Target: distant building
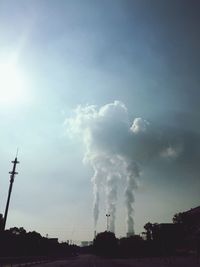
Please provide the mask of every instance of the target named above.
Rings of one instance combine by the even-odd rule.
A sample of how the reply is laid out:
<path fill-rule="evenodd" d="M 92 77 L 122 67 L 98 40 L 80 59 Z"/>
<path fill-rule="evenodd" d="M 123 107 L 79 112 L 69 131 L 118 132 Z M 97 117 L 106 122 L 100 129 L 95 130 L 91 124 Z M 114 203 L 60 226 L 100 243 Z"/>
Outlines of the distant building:
<path fill-rule="evenodd" d="M 195 208 L 194 208 L 182 213 L 183 218 L 191 225 L 197 229 L 200 230 L 200 206 L 199 206 Z"/>
<path fill-rule="evenodd" d="M 182 213 L 185 214 L 186 214 L 190 216 L 195 216 L 197 218 L 197 216 L 200 216 L 200 206 L 199 206 L 195 208 L 193 208 L 185 212 Z M 200 218 L 200 217 L 198 217 L 199 220 Z"/>
<path fill-rule="evenodd" d="M 182 225 L 178 224 L 168 223 L 163 223 L 159 224 L 154 224 L 152 228 L 152 239 L 155 241 L 173 242 L 174 242 L 181 239 L 183 235 L 183 229 Z"/>
<path fill-rule="evenodd" d="M 200 206 L 197 207 L 184 212 L 178 214 L 180 221 L 180 223 L 184 225 L 185 230 L 187 234 L 191 237 L 193 236 L 194 237 L 198 235 L 200 235 Z"/>
<path fill-rule="evenodd" d="M 91 241 L 82 241 L 81 243 L 81 247 L 86 247 L 92 245 L 94 243 Z"/>

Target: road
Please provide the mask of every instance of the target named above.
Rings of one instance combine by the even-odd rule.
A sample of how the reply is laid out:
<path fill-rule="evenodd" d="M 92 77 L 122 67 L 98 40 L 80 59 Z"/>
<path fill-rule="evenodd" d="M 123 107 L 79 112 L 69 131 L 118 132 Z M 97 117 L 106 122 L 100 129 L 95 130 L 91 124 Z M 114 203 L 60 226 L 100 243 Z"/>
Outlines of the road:
<path fill-rule="evenodd" d="M 175 258 L 162 259 L 158 258 L 154 259 L 107 259 L 101 258 L 91 255 L 81 255 L 74 258 L 66 260 L 43 264 L 37 265 L 35 266 L 40 267 L 200 267 L 200 262 L 198 263 L 197 264 L 197 259 L 195 257 Z"/>

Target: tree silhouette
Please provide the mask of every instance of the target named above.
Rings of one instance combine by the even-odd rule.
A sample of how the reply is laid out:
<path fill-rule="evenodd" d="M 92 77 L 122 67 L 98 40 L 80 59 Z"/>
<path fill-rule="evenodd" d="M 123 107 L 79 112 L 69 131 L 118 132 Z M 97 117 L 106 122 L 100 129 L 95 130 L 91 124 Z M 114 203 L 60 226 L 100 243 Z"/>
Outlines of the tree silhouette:
<path fill-rule="evenodd" d="M 94 250 L 96 254 L 104 256 L 110 256 L 112 257 L 116 255 L 117 251 L 117 247 L 118 243 L 114 233 L 105 231 L 106 232 L 99 233 L 94 240 L 93 247 L 94 245 Z"/>
<path fill-rule="evenodd" d="M 182 213 L 176 213 L 173 218 L 172 221 L 173 219 L 173 223 L 183 223 L 184 220 L 183 219 Z"/>
<path fill-rule="evenodd" d="M 60 244 L 57 239 L 46 238 L 41 236 L 40 234 L 35 231 L 30 232 L 26 232 L 26 230 L 22 227 L 13 227 L 8 230 L 0 232 L 0 258 L 3 257 L 37 257 L 44 256 L 49 257 L 66 256 L 74 254 L 75 248 L 71 246 L 67 243 Z"/>
<path fill-rule="evenodd" d="M 149 222 L 144 225 L 144 229 L 146 230 L 146 240 L 148 241 L 152 240 L 152 234 L 153 224 Z"/>

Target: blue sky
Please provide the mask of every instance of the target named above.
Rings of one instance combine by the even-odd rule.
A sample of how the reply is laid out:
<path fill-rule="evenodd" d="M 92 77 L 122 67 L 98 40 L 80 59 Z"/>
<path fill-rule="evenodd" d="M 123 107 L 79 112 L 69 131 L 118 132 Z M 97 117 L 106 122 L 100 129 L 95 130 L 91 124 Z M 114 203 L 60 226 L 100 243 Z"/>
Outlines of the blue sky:
<path fill-rule="evenodd" d="M 0 100 L 1 173 L 0 184 L 0 209 L 3 214 L 5 205 L 8 183 L 8 172 L 17 147 L 19 147 L 19 174 L 15 181 L 7 226 L 23 226 L 28 230 L 33 229 L 51 236 L 57 236 L 62 240 L 72 239 L 77 240 L 92 239 L 93 233 L 92 203 L 93 199 L 91 180 L 93 171 L 90 165 L 83 165 L 85 148 L 81 138 L 68 136 L 65 120 L 74 116 L 73 110 L 79 105 L 96 105 L 97 109 L 118 99 L 127 107 L 130 125 L 136 117 L 141 117 L 148 121 L 153 128 L 174 140 L 184 148 L 178 159 L 166 163 L 154 162 L 142 164 L 141 169 L 140 186 L 135 194 L 134 214 L 135 232 L 141 232 L 146 221 L 159 222 L 170 221 L 174 213 L 199 205 L 199 169 L 198 158 L 200 154 L 199 143 L 199 55 L 200 36 L 199 29 L 199 1 L 166 1 L 160 0 L 144 1 L 115 0 L 101 1 L 69 1 L 4 1 L 0 0 L 0 7 L 0 78 L 0 99 L 7 98 L 4 102 Z M 119 189 L 119 195 L 116 225 L 116 235 L 121 236 L 126 233 L 125 212 L 123 193 Z M 6 73 L 2 70 L 7 63 L 11 64 L 23 84 L 23 90 L 16 93 L 16 88 L 20 87 L 14 79 L 12 72 Z M 104 197 L 102 197 L 101 211 L 97 231 L 104 230 L 106 225 Z M 15 90 L 11 80 L 16 86 Z"/>

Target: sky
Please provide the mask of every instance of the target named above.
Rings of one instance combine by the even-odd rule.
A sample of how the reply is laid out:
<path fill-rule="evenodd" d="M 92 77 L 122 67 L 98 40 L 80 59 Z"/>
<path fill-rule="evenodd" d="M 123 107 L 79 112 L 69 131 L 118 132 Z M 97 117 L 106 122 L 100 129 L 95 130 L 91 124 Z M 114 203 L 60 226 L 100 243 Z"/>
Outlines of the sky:
<path fill-rule="evenodd" d="M 171 0 L 167 1 L 161 0 L 65 0 L 36 0 L 22 1 L 0 0 L 0 167 L 0 212 L 4 213 L 9 182 L 9 172 L 12 168 L 12 162 L 19 147 L 18 159 L 20 163 L 17 167 L 19 173 L 15 178 L 6 228 L 22 225 L 28 231 L 35 230 L 50 237 L 58 237 L 60 241 L 72 240 L 75 242 L 93 239 L 95 228 L 98 232 L 106 230 L 106 213 L 111 213 L 110 224 L 118 237 L 124 236 L 128 230 L 141 233 L 146 222 L 171 222 L 174 214 L 195 207 L 199 205 L 200 171 L 200 126 L 199 91 L 200 34 L 199 1 Z"/>

